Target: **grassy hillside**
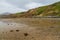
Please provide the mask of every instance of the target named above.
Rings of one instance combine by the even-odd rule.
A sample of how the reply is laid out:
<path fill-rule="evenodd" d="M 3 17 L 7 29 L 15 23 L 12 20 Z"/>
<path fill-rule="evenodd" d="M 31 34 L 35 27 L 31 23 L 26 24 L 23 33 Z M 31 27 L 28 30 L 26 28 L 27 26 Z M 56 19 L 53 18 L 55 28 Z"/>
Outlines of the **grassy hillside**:
<path fill-rule="evenodd" d="M 40 7 L 33 9 L 30 10 L 28 11 L 24 13 L 26 14 L 22 14 L 22 17 L 26 17 L 39 16 L 60 16 L 60 2 L 59 2 L 46 6 Z"/>
<path fill-rule="evenodd" d="M 40 15 L 39 13 L 39 16 L 60 16 L 60 2 L 57 2 L 57 3 L 44 7 L 43 7 L 42 11 L 43 10 Z M 41 8 L 38 8 L 39 11 Z"/>
<path fill-rule="evenodd" d="M 51 5 L 41 7 L 34 9 L 28 11 L 26 14 L 27 14 L 31 16 L 32 15 L 32 16 L 60 16 L 60 2 L 58 2 Z M 32 14 L 30 15 L 30 14 Z"/>
<path fill-rule="evenodd" d="M 56 3 L 46 6 L 40 7 L 33 9 L 31 9 L 26 12 L 21 12 L 14 14 L 8 15 L 7 17 L 15 18 L 26 17 L 34 17 L 38 16 L 38 17 L 51 16 L 55 16 L 59 17 L 60 15 L 60 2 L 56 2 Z"/>

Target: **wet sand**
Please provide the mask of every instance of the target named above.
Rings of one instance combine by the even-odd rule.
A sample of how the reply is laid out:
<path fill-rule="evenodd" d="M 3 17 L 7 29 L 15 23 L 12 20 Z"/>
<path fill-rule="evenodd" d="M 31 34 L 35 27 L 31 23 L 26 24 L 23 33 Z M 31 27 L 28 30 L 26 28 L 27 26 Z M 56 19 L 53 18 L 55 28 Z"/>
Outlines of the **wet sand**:
<path fill-rule="evenodd" d="M 47 18 L 19 18 L 15 19 L 0 19 L 0 40 L 60 40 L 60 18 L 49 18 L 51 19 Z"/>

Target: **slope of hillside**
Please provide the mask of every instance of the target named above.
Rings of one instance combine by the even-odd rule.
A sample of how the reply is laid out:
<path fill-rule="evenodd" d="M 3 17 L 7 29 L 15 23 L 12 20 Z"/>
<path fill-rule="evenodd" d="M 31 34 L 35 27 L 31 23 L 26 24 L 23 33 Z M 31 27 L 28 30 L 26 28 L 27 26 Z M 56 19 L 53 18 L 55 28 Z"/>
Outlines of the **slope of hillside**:
<path fill-rule="evenodd" d="M 21 15 L 20 17 L 26 17 L 39 16 L 60 16 L 60 2 L 59 2 L 46 6 L 40 7 L 33 9 L 30 10 Z"/>
<path fill-rule="evenodd" d="M 32 15 L 32 16 L 60 16 L 60 2 L 58 2 L 51 5 L 41 7 L 34 9 L 28 11 L 26 14 L 27 14 L 31 16 Z M 32 14 L 30 15 L 30 14 Z"/>
<path fill-rule="evenodd" d="M 21 12 L 14 14 L 9 15 L 6 17 L 11 18 L 9 17 L 14 18 L 27 17 L 38 17 L 36 16 L 40 17 L 44 17 L 51 16 L 51 17 L 55 16 L 59 17 L 60 15 L 60 2 L 56 2 L 56 3 L 49 5 L 41 7 L 35 8 L 36 9 L 31 9 L 26 12 Z"/>
<path fill-rule="evenodd" d="M 45 10 L 39 15 L 42 16 L 60 16 L 60 2 L 54 4 L 47 6 L 45 7 L 47 8 L 43 7 L 46 8 L 42 10 Z M 38 7 L 38 9 L 39 9 L 39 8 Z"/>

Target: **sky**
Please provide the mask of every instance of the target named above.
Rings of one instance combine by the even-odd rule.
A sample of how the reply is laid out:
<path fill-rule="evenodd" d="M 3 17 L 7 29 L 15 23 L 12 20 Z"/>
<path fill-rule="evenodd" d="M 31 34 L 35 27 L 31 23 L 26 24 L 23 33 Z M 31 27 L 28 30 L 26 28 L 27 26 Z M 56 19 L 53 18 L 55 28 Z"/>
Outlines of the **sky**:
<path fill-rule="evenodd" d="M 56 2 L 60 1 L 60 0 L 0 0 L 0 14 L 7 12 L 12 13 L 21 12 L 26 11 L 30 9 L 38 7 L 43 6 L 54 3 L 55 2 Z"/>

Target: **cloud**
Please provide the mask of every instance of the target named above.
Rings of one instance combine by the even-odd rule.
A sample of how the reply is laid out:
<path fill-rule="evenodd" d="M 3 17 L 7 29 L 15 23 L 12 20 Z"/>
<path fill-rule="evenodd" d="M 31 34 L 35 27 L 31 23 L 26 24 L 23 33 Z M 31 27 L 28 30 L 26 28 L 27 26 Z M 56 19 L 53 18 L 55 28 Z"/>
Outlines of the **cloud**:
<path fill-rule="evenodd" d="M 43 4 L 34 2 L 30 2 L 32 3 L 29 3 L 25 5 L 26 9 L 30 9 L 34 8 L 45 5 Z"/>
<path fill-rule="evenodd" d="M 8 2 L 12 4 L 21 8 L 26 9 L 26 5 L 29 5 L 27 4 L 31 5 L 29 3 L 33 3 L 32 2 L 42 5 L 40 4 L 46 4 L 44 5 L 49 4 L 59 1 L 60 1 L 60 0 L 5 0 Z M 37 6 L 39 6 L 38 4 Z"/>
<path fill-rule="evenodd" d="M 25 10 L 21 8 L 17 8 L 19 7 L 13 5 L 6 2 L 2 2 L 1 0 L 0 5 L 0 14 L 5 12 L 9 12 L 12 13 L 25 11 Z"/>
<path fill-rule="evenodd" d="M 60 1 L 60 0 L 43 0 L 40 2 L 47 5 L 48 4 L 50 4 Z"/>
<path fill-rule="evenodd" d="M 59 1 L 60 1 L 60 0 L 0 0 L 0 13 L 9 12 L 16 13 L 14 12 L 19 12 L 31 9 L 37 7 L 49 4 Z"/>

